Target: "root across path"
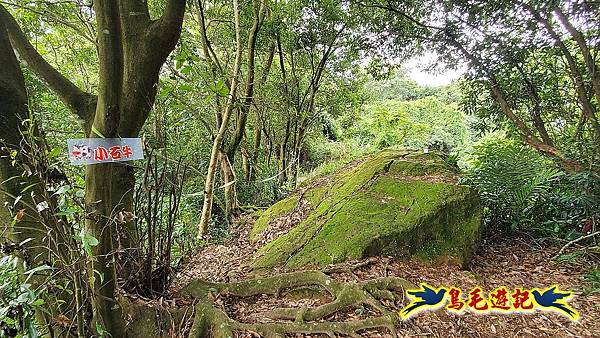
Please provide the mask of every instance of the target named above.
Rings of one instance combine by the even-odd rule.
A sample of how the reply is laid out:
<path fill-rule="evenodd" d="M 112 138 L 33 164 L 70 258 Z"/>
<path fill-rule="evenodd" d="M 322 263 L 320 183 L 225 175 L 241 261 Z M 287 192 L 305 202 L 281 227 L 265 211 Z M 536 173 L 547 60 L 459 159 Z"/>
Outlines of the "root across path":
<path fill-rule="evenodd" d="M 266 278 L 261 278 L 234 283 L 210 283 L 199 281 L 194 281 L 184 289 L 183 293 L 200 300 L 195 307 L 196 312 L 189 337 L 203 337 L 226 338 L 245 334 L 268 338 L 281 338 L 294 334 L 321 334 L 331 337 L 345 336 L 360 337 L 360 333 L 370 330 L 382 330 L 395 337 L 399 336 L 396 327 L 397 314 L 384 305 L 385 301 L 393 302 L 403 295 L 405 288 L 415 287 L 404 279 L 393 277 L 382 277 L 357 283 L 347 283 L 336 281 L 321 271 L 299 271 Z M 269 322 L 245 322 L 231 318 L 224 309 L 214 306 L 214 301 L 219 297 L 228 297 L 245 298 L 263 295 L 279 298 L 283 292 L 294 293 L 303 289 L 308 291 L 307 297 L 315 297 L 314 293 L 325 292 L 332 300 L 315 307 L 275 307 L 263 313 L 263 319 Z M 345 321 L 326 321 L 325 319 L 347 309 L 359 309 L 367 306 L 377 313 L 374 317 Z"/>
<path fill-rule="evenodd" d="M 151 306 L 157 312 L 151 318 L 167 318 L 171 324 L 161 324 L 159 336 L 208 337 L 266 337 L 493 337 L 600 337 L 600 297 L 598 293 L 584 294 L 583 290 L 592 286 L 583 278 L 597 263 L 588 258 L 564 260 L 552 260 L 562 246 L 546 244 L 523 238 L 484 238 L 484 243 L 476 253 L 468 269 L 464 269 L 452 263 L 428 263 L 417 260 L 401 260 L 389 257 L 375 257 L 332 265 L 319 270 L 288 270 L 280 268 L 259 272 L 248 269 L 254 248 L 246 238 L 252 222 L 241 222 L 229 239 L 219 244 L 210 244 L 197 253 L 177 277 L 179 283 L 172 291 L 174 302 L 184 299 L 184 306 L 176 306 L 178 313 L 163 314 L 173 308 L 167 301 L 144 303 L 145 307 Z M 425 282 L 433 286 L 456 286 L 468 291 L 478 285 L 484 290 L 490 291 L 500 286 L 532 288 L 558 284 L 560 288 L 576 291 L 571 303 L 581 314 L 579 321 L 573 322 L 561 315 L 549 312 L 536 312 L 524 315 L 510 314 L 453 314 L 443 310 L 422 312 L 407 320 L 400 319 L 397 314 L 408 302 L 404 289 Z"/>

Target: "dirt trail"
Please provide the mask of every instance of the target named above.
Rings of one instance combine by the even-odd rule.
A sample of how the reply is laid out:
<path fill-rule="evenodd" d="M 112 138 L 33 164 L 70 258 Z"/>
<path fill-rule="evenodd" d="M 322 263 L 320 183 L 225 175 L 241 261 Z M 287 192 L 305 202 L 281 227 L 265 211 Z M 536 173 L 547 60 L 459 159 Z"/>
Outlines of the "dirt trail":
<path fill-rule="evenodd" d="M 537 312 L 526 315 L 505 315 L 493 314 L 483 315 L 468 313 L 460 315 L 450 314 L 445 311 L 425 312 L 401 323 L 398 328 L 402 336 L 413 337 L 600 337 L 600 293 L 584 296 L 581 292 L 584 287 L 589 287 L 583 277 L 596 262 L 585 261 L 557 262 L 551 258 L 561 248 L 552 245 L 542 248 L 533 241 L 520 238 L 486 238 L 473 260 L 469 270 L 461 270 L 458 266 L 444 264 L 433 266 L 425 262 L 399 260 L 388 257 L 375 258 L 361 261 L 352 261 L 328 267 L 328 273 L 338 281 L 362 281 L 378 277 L 391 276 L 402 277 L 416 284 L 426 282 L 433 286 L 457 286 L 469 290 L 475 286 L 481 286 L 486 292 L 500 286 L 534 288 L 557 284 L 563 289 L 574 289 L 577 293 L 571 303 L 582 315 L 578 322 L 572 322 L 560 315 L 546 312 Z M 231 282 L 255 276 L 247 265 L 255 248 L 247 240 L 252 221 L 246 218 L 240 224 L 229 239 L 221 244 L 211 244 L 200 251 L 177 277 L 180 286 L 195 278 L 218 282 Z M 276 307 L 314 307 L 328 300 L 302 297 L 297 295 L 281 295 L 277 298 L 264 296 L 247 299 L 224 299 L 220 305 L 235 319 L 244 322 L 261 322 L 261 314 Z M 338 321 L 366 318 L 373 314 L 371 308 L 352 309 L 328 319 Z M 386 332 L 363 332 L 362 337 L 390 337 Z M 386 304 L 392 310 L 399 310 L 404 304 Z M 273 275 L 289 270 L 273 269 L 268 274 Z M 242 337 L 255 337 L 251 332 Z M 307 335 L 298 337 L 312 337 Z"/>

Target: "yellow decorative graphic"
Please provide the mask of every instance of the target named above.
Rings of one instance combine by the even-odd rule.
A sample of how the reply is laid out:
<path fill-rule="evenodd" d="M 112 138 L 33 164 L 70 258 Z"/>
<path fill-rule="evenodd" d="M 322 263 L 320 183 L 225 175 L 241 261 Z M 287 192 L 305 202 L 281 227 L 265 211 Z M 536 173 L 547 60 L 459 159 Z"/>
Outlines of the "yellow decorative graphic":
<path fill-rule="evenodd" d="M 444 303 L 444 300 L 447 289 L 443 288 L 436 289 L 425 283 L 421 283 L 419 289 L 405 291 L 412 300 L 410 304 L 399 313 L 402 318 L 408 318 L 420 311 L 426 309 L 436 309 L 442 307 Z"/>
<path fill-rule="evenodd" d="M 538 289 L 533 289 L 532 292 L 536 303 L 541 309 L 558 312 L 576 321 L 579 317 L 579 313 L 567 304 L 566 301 L 572 298 L 573 293 L 570 291 L 562 292 L 558 290 L 558 286 L 552 284 L 552 286 L 542 291 Z"/>

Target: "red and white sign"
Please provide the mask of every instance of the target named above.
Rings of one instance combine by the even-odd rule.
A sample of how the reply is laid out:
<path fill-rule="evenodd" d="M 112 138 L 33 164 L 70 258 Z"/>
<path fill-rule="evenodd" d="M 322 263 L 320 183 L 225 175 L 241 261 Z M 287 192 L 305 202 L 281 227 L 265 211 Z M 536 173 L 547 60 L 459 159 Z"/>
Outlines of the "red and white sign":
<path fill-rule="evenodd" d="M 71 163 L 77 165 L 82 165 L 112 162 L 118 162 L 143 159 L 143 150 L 140 138 L 92 138 L 90 139 L 68 139 L 67 141 L 69 152 L 69 158 Z"/>

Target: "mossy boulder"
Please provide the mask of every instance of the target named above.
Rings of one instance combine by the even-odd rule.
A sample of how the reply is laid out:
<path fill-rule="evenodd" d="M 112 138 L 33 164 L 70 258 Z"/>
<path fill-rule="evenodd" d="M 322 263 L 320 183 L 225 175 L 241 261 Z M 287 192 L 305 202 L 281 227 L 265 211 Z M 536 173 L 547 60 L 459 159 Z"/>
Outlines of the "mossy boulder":
<path fill-rule="evenodd" d="M 384 150 L 319 179 L 269 208 L 259 217 L 250 235 L 252 241 L 262 244 L 253 258 L 253 267 L 257 270 L 279 265 L 294 268 L 304 266 L 321 266 L 350 259 L 357 259 L 379 255 L 402 257 L 418 256 L 427 259 L 437 259 L 454 261 L 464 266 L 468 263 L 479 241 L 481 224 L 481 209 L 477 194 L 468 187 L 457 184 L 458 175 L 454 168 L 446 163 L 441 155 L 434 153 L 425 154 L 406 150 Z M 283 231 L 277 228 L 275 239 L 269 231 L 287 218 L 296 218 L 297 222 Z"/>

